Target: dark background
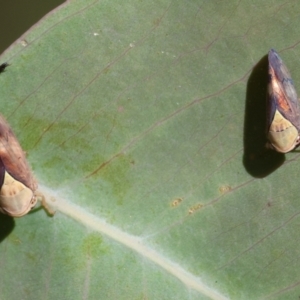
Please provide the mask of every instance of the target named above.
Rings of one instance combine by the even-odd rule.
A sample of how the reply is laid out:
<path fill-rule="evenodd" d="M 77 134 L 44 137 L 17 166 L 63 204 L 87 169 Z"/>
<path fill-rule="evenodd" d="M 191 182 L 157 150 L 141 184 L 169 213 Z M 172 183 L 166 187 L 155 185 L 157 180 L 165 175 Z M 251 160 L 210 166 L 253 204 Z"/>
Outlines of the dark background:
<path fill-rule="evenodd" d="M 22 35 L 32 26 L 40 20 L 44 16 L 52 10 L 64 2 L 64 0 L 0 0 L 0 55 L 15 41 Z M 0 60 L 0 64 L 2 63 Z"/>

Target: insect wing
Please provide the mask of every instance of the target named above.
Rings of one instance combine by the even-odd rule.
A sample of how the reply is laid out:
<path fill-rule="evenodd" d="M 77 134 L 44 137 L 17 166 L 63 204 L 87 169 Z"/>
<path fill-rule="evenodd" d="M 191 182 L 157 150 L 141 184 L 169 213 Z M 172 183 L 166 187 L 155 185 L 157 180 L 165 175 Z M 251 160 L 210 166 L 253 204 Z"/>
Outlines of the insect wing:
<path fill-rule="evenodd" d="M 271 126 L 276 109 L 300 131 L 300 114 L 298 97 L 292 81 L 291 76 L 287 68 L 278 54 L 274 49 L 271 49 L 268 56 L 269 62 L 269 102 L 268 121 Z"/>
<path fill-rule="evenodd" d="M 14 179 L 20 182 L 30 189 L 34 192 L 37 188 L 37 185 L 30 168 L 28 164 L 24 153 L 18 141 L 10 127 L 2 116 L 0 114 L 0 158 L 5 169 Z"/>
<path fill-rule="evenodd" d="M 267 110 L 268 138 L 269 142 L 272 148 L 281 153 L 286 153 L 292 150 L 300 144 L 300 139 L 299 135 L 300 127 L 300 113 L 296 90 L 295 90 L 291 76 L 287 68 L 275 50 L 271 49 L 269 53 L 269 73 L 268 96 L 268 112 Z"/>

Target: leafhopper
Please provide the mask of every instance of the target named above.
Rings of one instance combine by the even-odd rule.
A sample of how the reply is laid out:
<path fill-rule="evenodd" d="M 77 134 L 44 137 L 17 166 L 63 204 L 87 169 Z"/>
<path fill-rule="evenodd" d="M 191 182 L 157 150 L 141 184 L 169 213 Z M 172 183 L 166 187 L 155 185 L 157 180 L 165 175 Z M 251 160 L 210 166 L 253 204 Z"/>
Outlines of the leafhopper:
<path fill-rule="evenodd" d="M 300 143 L 300 138 L 299 134 L 300 130 L 300 113 L 298 97 L 289 72 L 282 60 L 274 49 L 271 49 L 268 54 L 269 68 L 268 72 L 269 76 L 268 90 L 267 122 L 268 130 L 267 137 L 269 142 L 268 146 L 278 152 L 286 153 L 298 147 Z"/>
<path fill-rule="evenodd" d="M 37 187 L 37 183 L 28 164 L 24 153 L 17 139 L 12 130 L 4 118 L 0 114 L 0 184 L 1 188 L 0 193 L 0 212 L 13 217 L 20 217 L 28 213 L 35 205 L 37 201 L 37 197 L 36 193 Z"/>

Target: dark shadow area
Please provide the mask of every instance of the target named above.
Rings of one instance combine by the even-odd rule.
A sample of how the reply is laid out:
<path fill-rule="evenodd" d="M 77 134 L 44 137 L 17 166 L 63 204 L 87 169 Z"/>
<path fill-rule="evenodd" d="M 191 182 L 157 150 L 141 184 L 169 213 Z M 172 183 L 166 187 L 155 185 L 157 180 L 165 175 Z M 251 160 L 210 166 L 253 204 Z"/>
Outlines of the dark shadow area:
<path fill-rule="evenodd" d="M 0 213 L 0 243 L 10 234 L 13 229 L 15 225 L 14 219 L 11 217 Z M 4 181 L 5 169 L 3 164 L 1 160 L 0 161 L 0 186 L 2 187 Z"/>
<path fill-rule="evenodd" d="M 1 7 L 0 30 L 0 54 L 12 44 L 16 40 L 22 35 L 32 26 L 36 23 L 45 15 L 56 7 L 65 2 L 64 0 L 49 0 L 45 1 L 37 0 L 10 0 L 8 1 L 1 1 Z"/>
<path fill-rule="evenodd" d="M 13 218 L 11 217 L 0 213 L 0 243 L 11 233 L 15 226 L 15 222 Z"/>
<path fill-rule="evenodd" d="M 244 130 L 244 152 L 243 163 L 248 173 L 255 177 L 260 178 L 267 176 L 283 164 L 285 158 L 284 154 L 272 150 L 268 150 L 265 146 L 267 142 L 266 136 L 267 126 L 266 116 L 267 110 L 267 105 L 266 101 L 268 82 L 268 56 L 266 55 L 261 59 L 253 69 L 248 81 L 247 88 L 245 111 Z"/>

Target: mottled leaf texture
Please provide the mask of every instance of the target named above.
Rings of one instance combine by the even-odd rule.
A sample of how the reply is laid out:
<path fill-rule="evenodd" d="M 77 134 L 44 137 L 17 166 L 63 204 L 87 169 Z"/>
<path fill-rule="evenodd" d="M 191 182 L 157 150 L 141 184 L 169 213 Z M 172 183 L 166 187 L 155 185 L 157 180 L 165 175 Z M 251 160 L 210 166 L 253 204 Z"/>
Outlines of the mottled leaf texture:
<path fill-rule="evenodd" d="M 47 16 L 23 36 L 0 57 L 0 61 L 9 63 L 10 67 L 0 74 L 1 112 L 10 124 L 24 151 L 41 191 L 56 214 L 51 218 L 40 208 L 21 218 L 13 220 L 6 216 L 0 216 L 0 298 L 5 300 L 16 299 L 188 299 L 298 299 L 300 294 L 299 235 L 299 153 L 282 154 L 266 148 L 266 99 L 268 80 L 268 51 L 272 48 L 276 50 L 290 71 L 298 95 L 300 86 L 299 1 L 137 1 L 70 0 Z"/>

